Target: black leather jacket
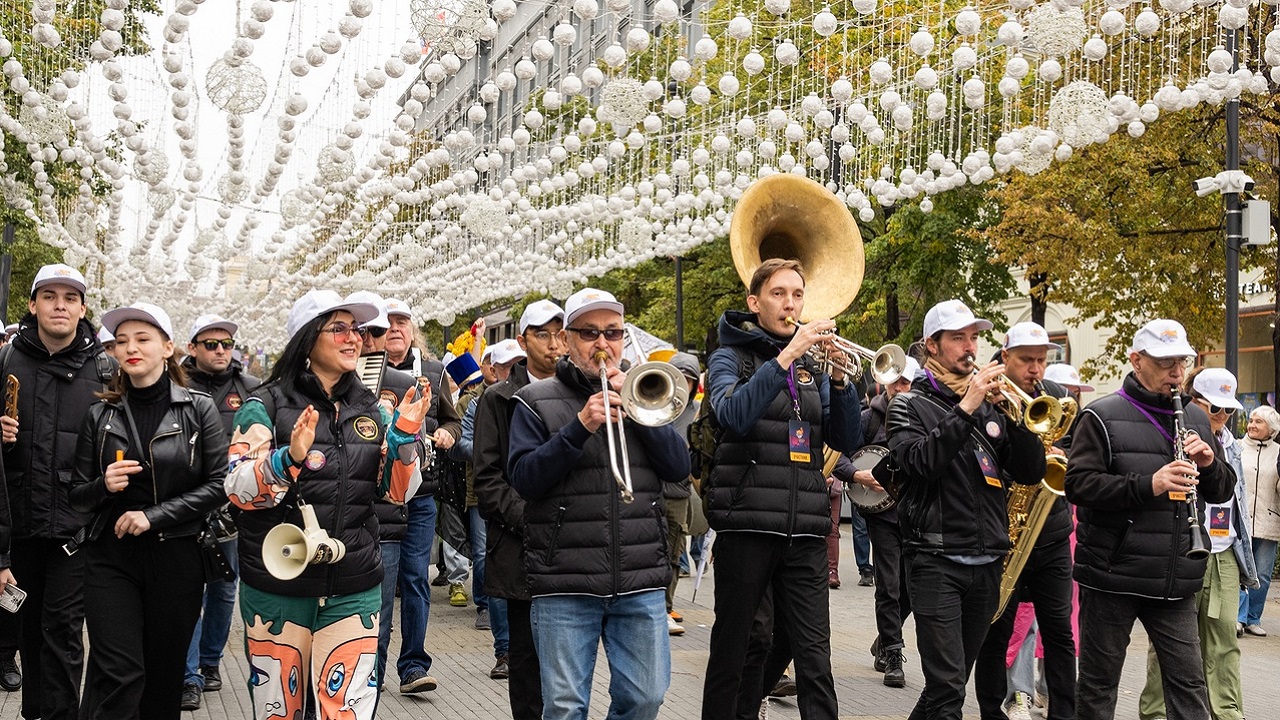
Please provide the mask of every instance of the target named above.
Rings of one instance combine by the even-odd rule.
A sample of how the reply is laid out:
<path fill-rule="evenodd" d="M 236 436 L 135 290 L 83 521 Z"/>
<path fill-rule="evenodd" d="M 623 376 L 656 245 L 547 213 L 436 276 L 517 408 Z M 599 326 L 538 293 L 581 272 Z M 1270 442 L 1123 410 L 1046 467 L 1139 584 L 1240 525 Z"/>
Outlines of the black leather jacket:
<path fill-rule="evenodd" d="M 204 516 L 227 501 L 222 485 L 227 472 L 228 439 L 218 412 L 210 396 L 174 384 L 171 389 L 171 405 L 148 444 L 147 455 L 153 469 L 156 503 L 143 509 L 153 531 L 168 537 L 192 536 L 200 532 Z M 94 514 L 88 539 L 92 540 L 107 522 L 125 509 L 115 507 L 113 494 L 107 491 L 104 476 L 105 467 L 115 461 L 117 452 L 128 450 L 130 443 L 127 423 L 121 404 L 103 401 L 91 406 L 77 444 L 69 501 L 77 511 Z"/>
<path fill-rule="evenodd" d="M 513 367 L 508 379 L 492 387 L 479 398 L 475 421 L 472 459 L 475 470 L 474 488 L 480 512 L 487 522 L 485 588 L 489 595 L 511 599 L 530 601 L 527 572 L 524 565 L 525 502 L 508 483 L 506 469 L 511 415 L 514 401 L 513 396 L 530 382 L 526 363 L 522 361 Z"/>

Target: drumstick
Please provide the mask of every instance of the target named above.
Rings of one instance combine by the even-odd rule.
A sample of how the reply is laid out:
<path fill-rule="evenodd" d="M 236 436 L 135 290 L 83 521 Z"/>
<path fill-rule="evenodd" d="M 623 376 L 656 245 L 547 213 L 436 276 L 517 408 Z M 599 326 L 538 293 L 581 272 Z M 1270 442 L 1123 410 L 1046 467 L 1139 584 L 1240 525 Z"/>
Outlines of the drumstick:
<path fill-rule="evenodd" d="M 116 452 L 116 462 L 121 462 L 124 458 L 124 451 L 117 449 Z"/>

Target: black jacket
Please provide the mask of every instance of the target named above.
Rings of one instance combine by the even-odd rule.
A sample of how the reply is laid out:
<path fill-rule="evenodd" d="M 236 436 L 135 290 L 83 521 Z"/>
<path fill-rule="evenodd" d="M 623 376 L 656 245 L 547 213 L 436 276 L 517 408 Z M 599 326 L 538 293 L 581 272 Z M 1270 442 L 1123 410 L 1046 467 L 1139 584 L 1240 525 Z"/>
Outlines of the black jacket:
<path fill-rule="evenodd" d="M 898 509 L 907 551 L 963 556 L 1001 556 L 1009 551 L 1005 477 L 1029 484 L 1041 480 L 1045 467 L 1043 446 L 1035 435 L 1010 422 L 989 403 L 984 402 L 973 416 L 958 407 L 960 397 L 925 370 L 913 382 L 911 391 L 895 396 L 888 406 L 888 445 L 897 468 L 901 492 Z M 979 450 L 994 464 L 985 470 L 980 466 Z"/>
<path fill-rule="evenodd" d="M 485 591 L 490 595 L 511 599 L 530 600 L 528 577 L 524 564 L 524 518 L 525 502 L 507 481 L 506 470 L 511 415 L 514 404 L 513 395 L 530 382 L 525 360 L 514 365 L 507 380 L 488 389 L 479 399 L 474 421 L 473 463 L 475 470 L 474 488 L 480 513 L 487 523 L 485 581 Z"/>
<path fill-rule="evenodd" d="M 233 360 L 226 371 L 215 374 L 207 373 L 197 368 L 194 357 L 188 356 L 182 360 L 182 365 L 187 374 L 189 387 L 209 395 L 212 399 L 221 416 L 228 439 L 234 429 L 234 416 L 251 392 L 261 384 L 261 380 L 245 373 L 240 362 Z"/>
<path fill-rule="evenodd" d="M 90 408 L 77 443 L 70 501 L 77 511 L 95 515 L 89 540 L 96 539 L 97 533 L 126 510 L 142 509 L 154 532 L 164 537 L 193 536 L 199 532 L 208 513 L 226 502 L 223 484 L 227 471 L 228 439 L 216 408 L 208 395 L 173 384 L 170 390 L 170 406 L 152 437 L 143 441 L 147 447 L 142 454 L 152 468 L 155 503 L 144 508 L 119 507 L 115 495 L 107 491 L 103 474 L 107 466 L 116 460 L 117 451 L 128 451 L 131 445 L 127 422 L 121 404 L 101 401 Z"/>
<path fill-rule="evenodd" d="M 18 405 L 19 428 L 17 442 L 4 446 L 3 455 L 15 539 L 40 538 L 69 539 L 87 523 L 89 515 L 72 507 L 68 497 L 76 458 L 76 444 L 89 409 L 99 401 L 95 394 L 105 389 L 104 380 L 114 375 L 117 365 L 103 350 L 91 325 L 83 319 L 79 322 L 75 339 L 68 347 L 54 354 L 48 353 L 39 337 L 34 315 L 27 314 L 12 342 L 0 351 L 5 374 L 14 376 L 19 380 Z"/>
<path fill-rule="evenodd" d="M 1053 505 L 1034 547 L 1045 547 L 1069 540 L 1070 535 L 1074 529 L 1074 524 L 1069 503 L 1065 498 L 1059 497 Z M 1051 380 L 1042 380 L 1041 386 L 1046 394 L 1061 399 L 1070 397 L 1065 388 Z M 1057 443 L 1060 448 L 1062 443 Z"/>
<path fill-rule="evenodd" d="M 1173 422 L 1171 398 L 1146 391 L 1131 372 L 1123 381 L 1122 392 L 1146 407 L 1147 412 L 1163 429 L 1162 433 L 1144 414 L 1119 393 L 1101 398 L 1087 406 L 1076 426 L 1065 483 L 1067 498 L 1079 508 L 1074 577 L 1081 585 L 1104 591 L 1167 599 L 1189 597 L 1201 588 L 1207 561 L 1189 559 L 1189 503 L 1170 499 L 1167 494 L 1153 496 L 1152 477 L 1155 471 L 1173 460 Z M 1214 463 L 1199 472 L 1197 513 L 1203 518 L 1204 502 L 1225 502 L 1231 498 L 1236 479 L 1203 411 L 1188 400 L 1185 404 L 1186 427 L 1197 432 L 1215 451 Z M 1194 525 L 1203 533 L 1201 521 Z"/>

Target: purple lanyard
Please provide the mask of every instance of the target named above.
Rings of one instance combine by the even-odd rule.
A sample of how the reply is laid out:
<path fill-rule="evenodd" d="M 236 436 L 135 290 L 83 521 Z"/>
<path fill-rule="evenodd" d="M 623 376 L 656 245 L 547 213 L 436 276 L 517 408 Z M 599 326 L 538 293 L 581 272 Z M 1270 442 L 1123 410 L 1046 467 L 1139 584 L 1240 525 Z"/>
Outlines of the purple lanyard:
<path fill-rule="evenodd" d="M 1151 413 L 1153 412 L 1168 415 L 1174 415 L 1173 411 L 1167 410 L 1142 403 L 1131 396 L 1122 388 L 1116 393 L 1127 401 L 1150 421 L 1171 444 L 1174 444 L 1174 439 L 1170 434 L 1156 419 Z"/>
<path fill-rule="evenodd" d="M 954 408 L 958 403 L 954 401 L 943 392 L 937 382 L 934 375 L 931 371 L 926 369 L 924 371 L 929 382 L 938 394 L 940 398 Z"/>
<path fill-rule="evenodd" d="M 788 372 L 787 379 L 788 389 L 792 402 L 794 412 L 797 420 L 801 419 L 801 412 L 798 400 L 798 393 L 796 385 L 794 362 L 788 368 Z"/>

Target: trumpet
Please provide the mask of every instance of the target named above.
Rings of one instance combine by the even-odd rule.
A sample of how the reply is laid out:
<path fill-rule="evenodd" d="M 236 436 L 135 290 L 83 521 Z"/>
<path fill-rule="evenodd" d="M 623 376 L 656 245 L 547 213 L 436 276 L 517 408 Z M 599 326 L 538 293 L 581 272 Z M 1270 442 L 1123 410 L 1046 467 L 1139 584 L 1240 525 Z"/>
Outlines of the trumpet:
<path fill-rule="evenodd" d="M 20 383 L 17 377 L 13 374 L 9 374 L 6 379 L 5 388 L 5 406 L 4 415 L 17 421 L 19 415 L 18 406 L 18 396 L 20 387 Z"/>
<path fill-rule="evenodd" d="M 634 421 L 644 426 L 657 427 L 671 423 L 683 412 L 687 402 L 687 385 L 681 372 L 668 362 L 654 361 L 640 364 L 628 370 L 619 395 L 622 400 L 621 409 Z M 632 503 L 634 498 L 626 435 L 620 423 L 615 432 L 612 411 L 607 363 L 609 353 L 599 349 L 592 357 L 598 364 L 606 418 L 605 422 L 611 469 L 623 503 Z"/>
<path fill-rule="evenodd" d="M 836 349 L 853 359 L 848 361 L 833 359 L 825 345 L 814 344 L 805 353 L 822 365 L 828 374 L 837 369 L 854 379 L 859 378 L 863 372 L 861 361 L 868 361 L 872 378 L 881 385 L 888 385 L 894 383 L 902 376 L 906 366 L 906 354 L 901 347 L 895 344 L 886 344 L 874 351 L 831 332 L 825 335 Z M 799 328 L 805 324 L 789 316 L 785 322 Z"/>
<path fill-rule="evenodd" d="M 1033 398 L 1002 373 L 993 379 L 999 387 L 994 392 L 1002 398 L 994 403 L 996 407 L 1014 422 L 1021 425 L 1038 436 L 1044 437 L 1069 428 L 1070 420 L 1066 420 L 1067 428 L 1063 427 L 1066 416 L 1062 402 L 1050 395 L 1042 394 L 1038 397 Z M 969 362 L 973 363 L 975 358 L 971 355 L 965 355 Z M 979 369 L 975 366 L 972 374 L 976 375 Z"/>

